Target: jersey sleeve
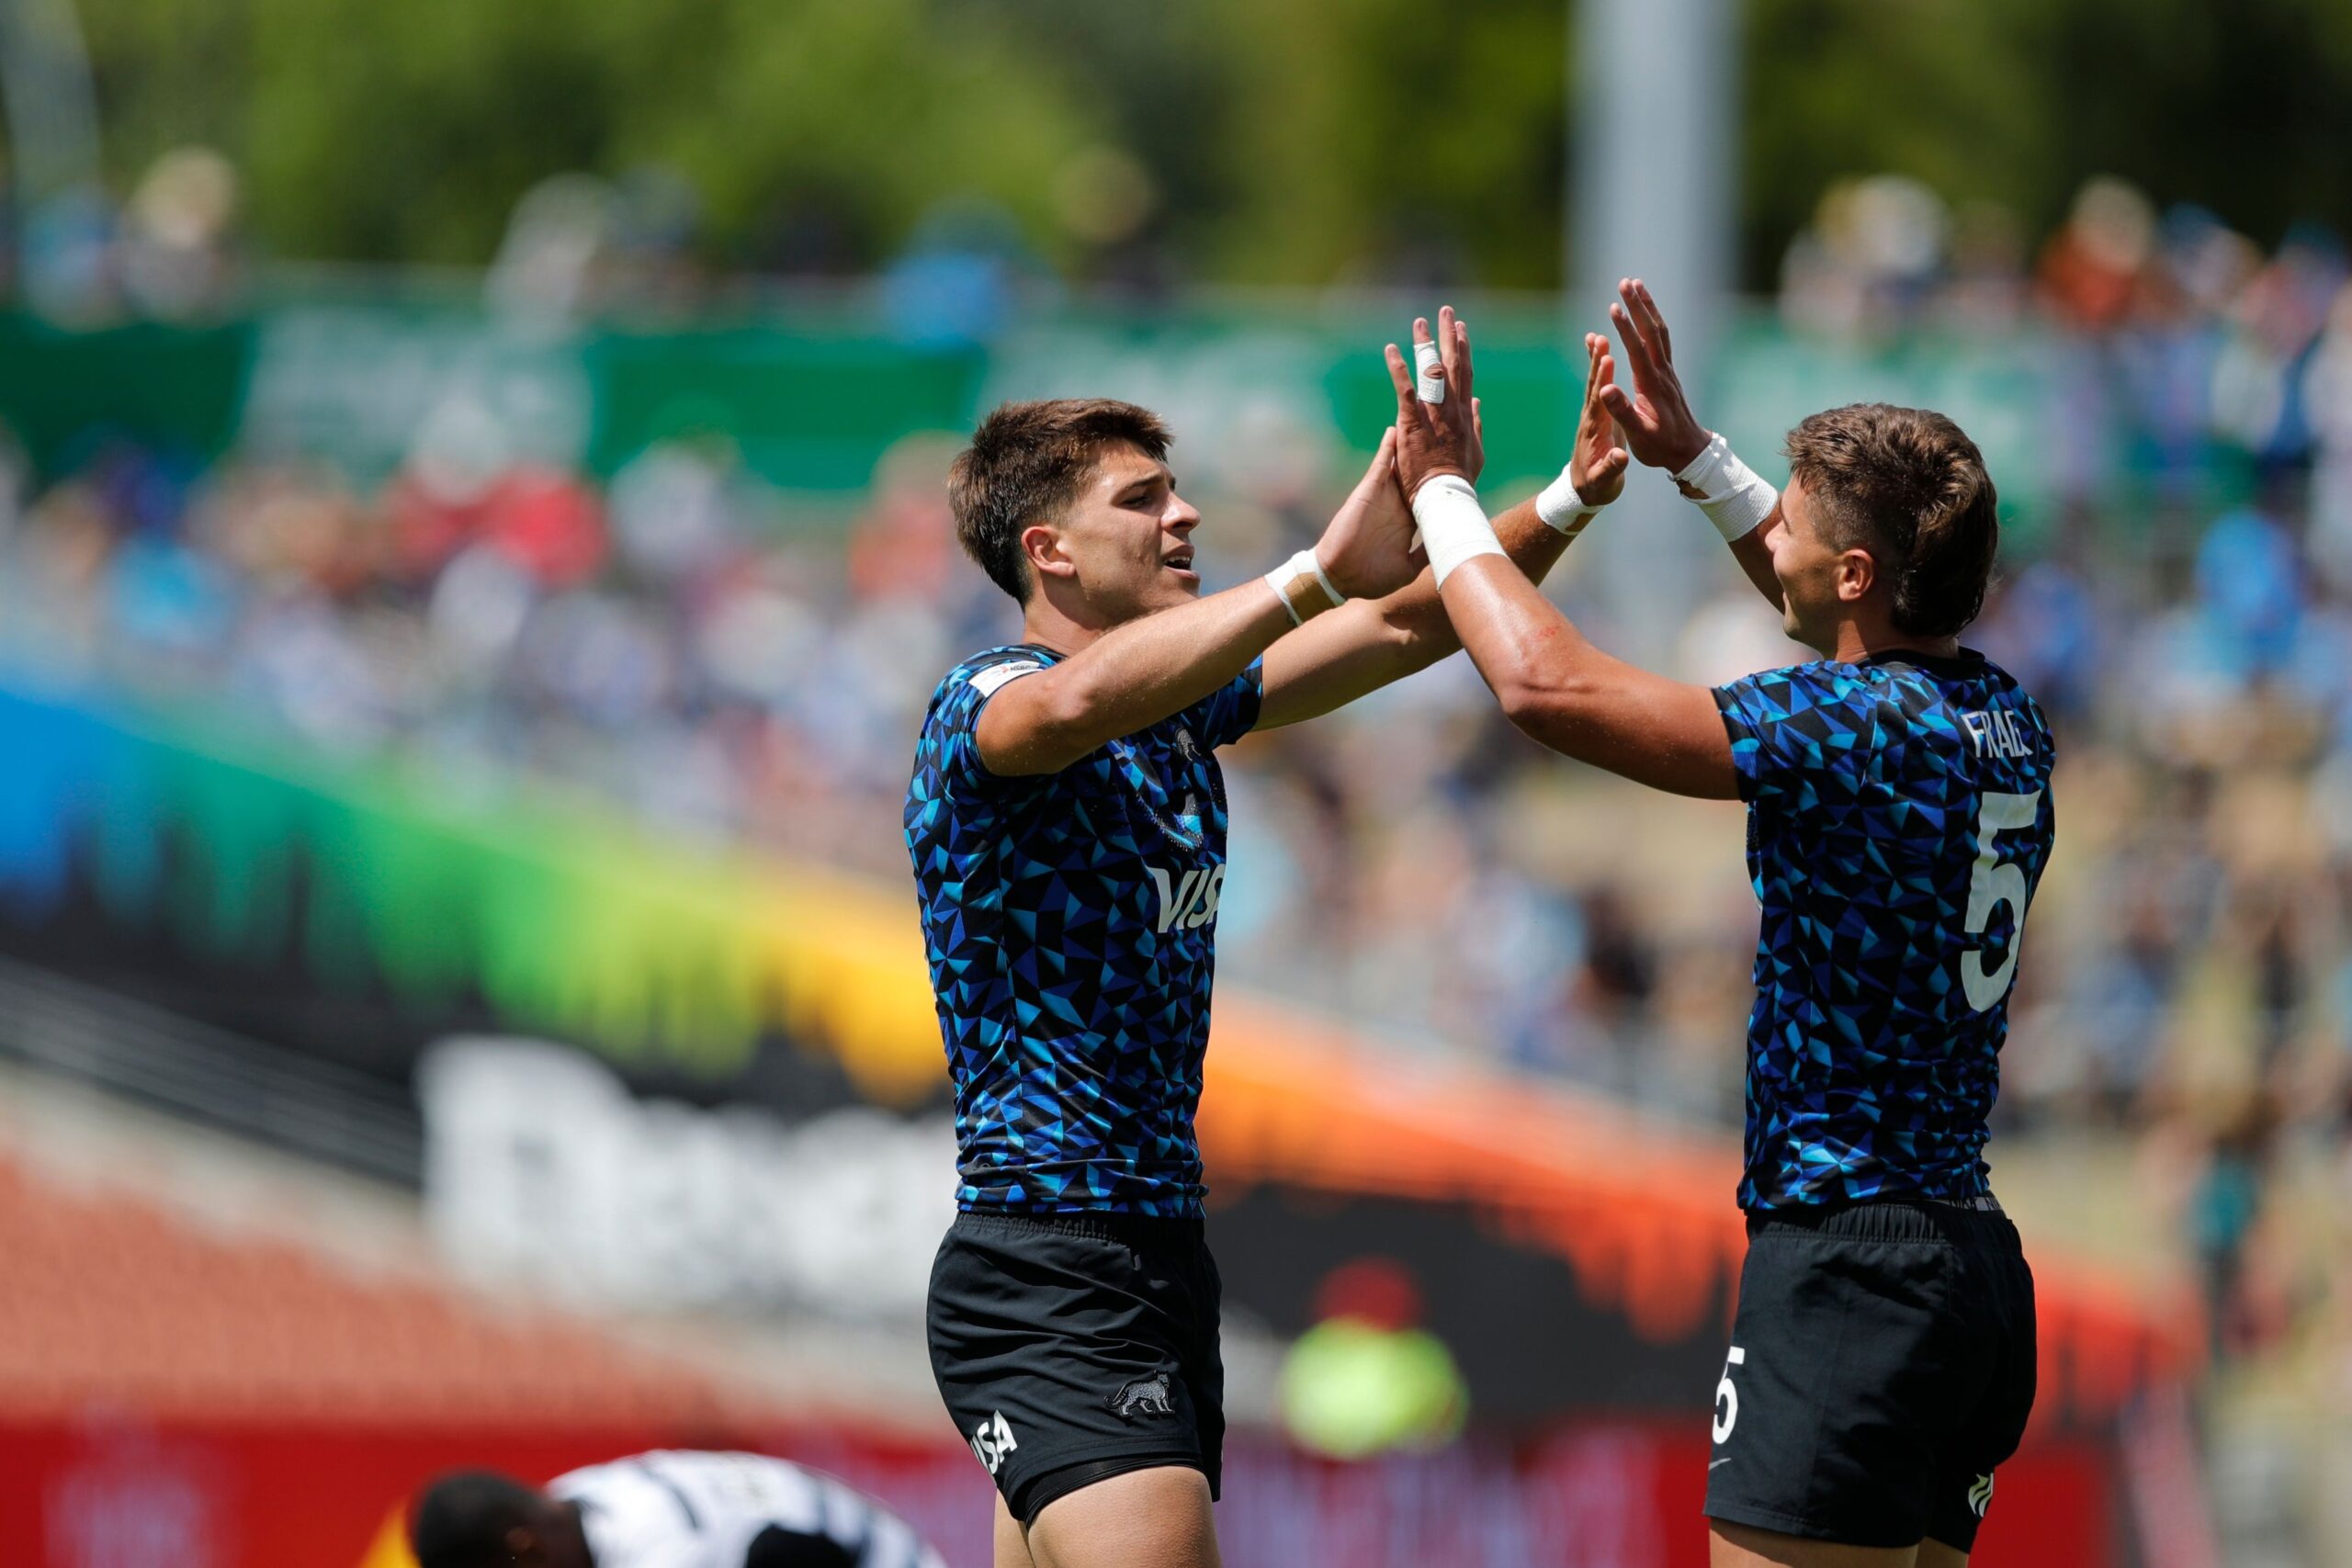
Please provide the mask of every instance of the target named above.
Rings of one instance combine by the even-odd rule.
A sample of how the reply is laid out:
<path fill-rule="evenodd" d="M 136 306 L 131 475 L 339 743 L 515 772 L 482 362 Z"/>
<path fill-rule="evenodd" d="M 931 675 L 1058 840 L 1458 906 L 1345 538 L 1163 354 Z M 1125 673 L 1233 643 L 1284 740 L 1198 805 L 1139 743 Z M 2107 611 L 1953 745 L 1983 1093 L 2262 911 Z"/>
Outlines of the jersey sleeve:
<path fill-rule="evenodd" d="M 1826 773 L 1849 771 L 1867 755 L 1876 739 L 1878 699 L 1869 684 L 1839 666 L 1816 662 L 1762 672 L 1715 688 L 1713 694 L 1728 734 L 1741 799 L 1755 803 L 1804 791 L 1810 782 Z"/>
<path fill-rule="evenodd" d="M 1184 720 L 1208 749 L 1214 750 L 1233 743 L 1255 727 L 1261 710 L 1263 692 L 1262 660 L 1253 660 L 1235 680 L 1185 711 Z"/>
<path fill-rule="evenodd" d="M 925 761 L 946 787 L 986 792 L 1007 782 L 989 771 L 981 758 L 977 739 L 977 725 L 987 704 L 1004 685 L 1046 668 L 1040 659 L 1015 654 L 993 660 L 970 661 L 953 670 L 943 682 L 925 721 L 922 747 Z"/>

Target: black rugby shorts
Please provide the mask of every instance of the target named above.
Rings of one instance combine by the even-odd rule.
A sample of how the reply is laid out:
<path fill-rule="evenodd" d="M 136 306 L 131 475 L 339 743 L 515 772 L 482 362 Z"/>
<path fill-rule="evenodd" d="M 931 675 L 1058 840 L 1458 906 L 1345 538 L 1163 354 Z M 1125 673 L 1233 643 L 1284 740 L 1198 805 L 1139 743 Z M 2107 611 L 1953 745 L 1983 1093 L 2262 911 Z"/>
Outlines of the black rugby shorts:
<path fill-rule="evenodd" d="M 1128 1471 L 1167 1464 L 1199 1470 L 1217 1495 L 1225 1425 L 1218 1328 L 1221 1285 L 1199 1220 L 1102 1213 L 1016 1215 L 966 1212 L 953 1223 L 934 1259 L 926 1329 L 935 1378 L 947 1410 L 1016 1518 L 1028 1525 L 1047 1504 L 1086 1484 Z"/>
<path fill-rule="evenodd" d="M 1966 1552 L 1992 1500 L 1995 1470 L 2017 1450 L 2035 1397 L 2036 1338 L 2033 1283 L 2014 1227 L 2003 1214 L 1928 1202 L 1869 1202 L 1840 1208 L 1752 1215 L 1731 1346 L 1715 1397 L 1706 1515 L 1774 1532 L 1859 1546 L 1897 1548 L 1931 1539 Z"/>

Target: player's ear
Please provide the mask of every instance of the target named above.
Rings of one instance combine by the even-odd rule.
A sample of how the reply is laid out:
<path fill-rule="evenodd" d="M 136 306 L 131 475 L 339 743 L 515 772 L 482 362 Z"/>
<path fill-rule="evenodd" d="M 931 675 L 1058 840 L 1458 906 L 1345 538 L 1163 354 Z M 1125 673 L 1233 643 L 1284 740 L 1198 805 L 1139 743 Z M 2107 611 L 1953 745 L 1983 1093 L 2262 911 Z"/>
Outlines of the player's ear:
<path fill-rule="evenodd" d="M 1868 594 L 1876 581 L 1875 560 L 1868 551 L 1857 548 L 1840 553 L 1836 569 L 1837 591 L 1841 603 L 1857 603 Z"/>
<path fill-rule="evenodd" d="M 1046 577 L 1074 577 L 1077 570 L 1058 528 L 1046 523 L 1034 523 L 1023 528 L 1020 536 L 1021 551 L 1034 576 L 1041 581 Z"/>

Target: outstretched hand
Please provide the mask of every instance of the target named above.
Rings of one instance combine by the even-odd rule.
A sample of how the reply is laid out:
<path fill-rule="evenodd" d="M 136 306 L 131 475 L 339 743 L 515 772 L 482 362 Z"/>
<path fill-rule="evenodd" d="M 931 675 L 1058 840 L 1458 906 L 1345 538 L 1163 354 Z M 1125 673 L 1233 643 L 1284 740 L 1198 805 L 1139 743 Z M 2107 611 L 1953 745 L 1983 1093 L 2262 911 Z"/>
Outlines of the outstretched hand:
<path fill-rule="evenodd" d="M 1589 507 L 1610 504 L 1622 494 L 1631 460 L 1627 448 L 1618 444 L 1622 435 L 1601 393 L 1613 388 L 1614 363 L 1606 336 L 1589 332 L 1584 338 L 1589 362 L 1585 395 L 1569 465 L 1569 479 L 1581 502 Z"/>
<path fill-rule="evenodd" d="M 1397 397 L 1396 455 L 1399 486 L 1408 501 L 1424 480 L 1440 473 L 1453 473 L 1475 483 L 1483 467 L 1483 446 L 1478 407 L 1474 392 L 1470 342 L 1466 328 L 1449 306 L 1442 308 L 1434 338 L 1428 320 L 1417 319 L 1414 325 L 1415 344 L 1437 343 L 1440 361 L 1428 373 L 1446 389 L 1443 403 L 1424 403 L 1416 393 L 1416 372 L 1395 343 L 1385 345 L 1385 358 Z"/>
<path fill-rule="evenodd" d="M 1408 585 L 1419 572 L 1426 560 L 1414 543 L 1415 527 L 1412 515 L 1398 490 L 1396 461 L 1396 431 L 1385 431 L 1382 442 L 1364 475 L 1331 519 L 1316 551 L 1333 584 L 1351 598 L 1379 598 Z"/>
<path fill-rule="evenodd" d="M 1672 363 L 1669 332 L 1653 297 L 1640 279 L 1623 279 L 1619 286 L 1620 302 L 1611 306 L 1610 315 L 1622 342 L 1634 386 L 1631 393 L 1612 383 L 1601 385 L 1598 393 L 1621 430 L 1632 455 L 1645 465 L 1676 472 L 1685 468 L 1703 451 L 1712 436 L 1693 413 Z"/>

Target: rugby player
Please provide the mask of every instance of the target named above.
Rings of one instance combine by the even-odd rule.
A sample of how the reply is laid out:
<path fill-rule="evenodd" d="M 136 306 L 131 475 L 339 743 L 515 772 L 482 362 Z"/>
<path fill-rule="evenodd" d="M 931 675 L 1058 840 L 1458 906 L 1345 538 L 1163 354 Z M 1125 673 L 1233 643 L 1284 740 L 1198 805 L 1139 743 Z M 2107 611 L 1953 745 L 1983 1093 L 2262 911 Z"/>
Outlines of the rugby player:
<path fill-rule="evenodd" d="M 1976 446 L 1943 415 L 1873 403 L 1806 418 L 1787 437 L 1790 482 L 1777 494 L 1695 419 L 1674 373 L 1668 327 L 1645 288 L 1627 279 L 1611 311 L 1634 384 L 1596 389 L 1639 461 L 1668 470 L 1723 533 L 1747 575 L 1818 660 L 1708 689 L 1640 671 L 1597 649 L 1510 564 L 1488 532 L 1467 474 L 1468 429 L 1455 409 L 1420 400 L 1394 344 L 1387 352 L 1399 407 L 1398 462 L 1449 615 L 1504 711 L 1525 734 L 1566 754 L 1668 792 L 1749 803 L 1748 868 L 1762 910 L 1748 1046 L 1745 1169 L 1738 1191 L 1750 1238 L 1715 1416 L 1707 1500 L 1713 1563 L 1855 1567 L 1964 1564 L 2001 1464 L 2018 1446 L 2035 1392 L 2032 1280 L 1982 1160 L 2024 916 L 2052 845 L 2052 740 L 2038 706 L 2009 675 L 1956 639 L 1980 609 L 1996 549 L 1996 491 Z"/>
<path fill-rule="evenodd" d="M 749 1453 L 661 1450 L 568 1472 L 538 1490 L 492 1472 L 461 1472 L 439 1478 L 420 1494 L 412 1514 L 409 1540 L 421 1568 L 944 1568 L 944 1561 L 906 1522 L 845 1483 L 778 1459 Z"/>
<path fill-rule="evenodd" d="M 957 1115 L 960 1210 L 935 1258 L 927 1318 L 931 1358 L 947 1411 L 999 1488 L 995 1562 L 1008 1568 L 1196 1568 L 1217 1562 L 1212 1521 L 1224 1430 L 1216 1272 L 1204 1243 L 1202 1166 L 1193 1127 L 1208 1028 L 1216 914 L 1226 874 L 1227 801 L 1215 753 L 1247 732 L 1309 719 L 1433 662 L 1459 647 L 1411 544 L 1412 522 L 1394 480 L 1394 431 L 1317 545 L 1268 576 L 1203 598 L 1193 538 L 1201 515 L 1180 496 L 1160 420 L 1128 403 L 1088 399 L 1006 404 L 986 417 L 953 468 L 950 500 L 963 546 L 1023 612 L 1022 640 L 965 659 L 939 684 L 919 739 L 904 819 Z M 1567 470 L 1540 495 L 1504 514 L 1498 530 L 1521 572 L 1540 578 L 1596 507 L 1618 494 L 1629 462 L 1599 403 L 1589 400 Z M 1439 328 L 1464 368 L 1453 386 L 1465 472 L 1480 464 L 1464 329 L 1447 311 Z M 1587 341 L 1590 380 L 1608 346 L 1596 333 Z"/>

